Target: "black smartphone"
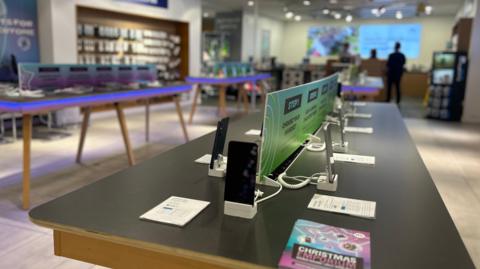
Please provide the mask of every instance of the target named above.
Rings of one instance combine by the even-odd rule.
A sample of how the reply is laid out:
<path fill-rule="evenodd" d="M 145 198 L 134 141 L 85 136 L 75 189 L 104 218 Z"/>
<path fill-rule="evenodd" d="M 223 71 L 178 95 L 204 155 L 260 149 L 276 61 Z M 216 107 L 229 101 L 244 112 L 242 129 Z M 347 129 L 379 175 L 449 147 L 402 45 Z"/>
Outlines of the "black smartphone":
<path fill-rule="evenodd" d="M 228 129 L 229 119 L 228 117 L 221 120 L 217 123 L 217 128 L 215 136 L 215 138 L 212 150 L 212 155 L 210 163 L 210 169 L 214 169 L 214 161 L 217 160 L 219 154 L 223 154 L 224 146 Z"/>
<path fill-rule="evenodd" d="M 231 141 L 228 146 L 228 160 L 225 181 L 225 189 L 224 200 L 234 202 L 253 205 L 254 203 L 255 192 L 256 176 L 258 153 L 258 145 L 254 143 L 234 141 Z"/>

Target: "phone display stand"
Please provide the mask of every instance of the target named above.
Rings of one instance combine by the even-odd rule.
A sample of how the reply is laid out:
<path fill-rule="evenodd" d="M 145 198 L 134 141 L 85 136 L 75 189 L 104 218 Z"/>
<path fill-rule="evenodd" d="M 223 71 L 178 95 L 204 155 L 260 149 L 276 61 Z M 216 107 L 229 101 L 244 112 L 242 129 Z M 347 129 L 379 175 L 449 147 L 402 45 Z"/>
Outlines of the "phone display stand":
<path fill-rule="evenodd" d="M 336 175 L 332 175 L 333 179 L 333 182 L 329 182 L 328 180 L 322 181 L 318 181 L 317 185 L 317 189 L 320 190 L 326 191 L 335 192 L 337 191 L 338 183 L 338 175 L 334 174 Z"/>
<path fill-rule="evenodd" d="M 224 206 L 224 214 L 226 215 L 243 218 L 249 219 L 253 219 L 255 216 L 257 212 L 257 204 L 258 203 L 254 202 L 254 205 L 240 203 L 229 201 L 225 201 Z"/>
<path fill-rule="evenodd" d="M 348 150 L 348 141 L 344 141 L 343 143 L 333 143 L 333 148 L 334 152 L 341 153 L 346 153 Z"/>
<path fill-rule="evenodd" d="M 222 178 L 225 177 L 226 171 L 226 167 L 227 163 L 225 159 L 227 159 L 225 157 L 219 154 L 217 160 L 214 161 L 213 169 L 209 168 L 211 167 L 209 165 L 208 174 L 209 176 Z"/>

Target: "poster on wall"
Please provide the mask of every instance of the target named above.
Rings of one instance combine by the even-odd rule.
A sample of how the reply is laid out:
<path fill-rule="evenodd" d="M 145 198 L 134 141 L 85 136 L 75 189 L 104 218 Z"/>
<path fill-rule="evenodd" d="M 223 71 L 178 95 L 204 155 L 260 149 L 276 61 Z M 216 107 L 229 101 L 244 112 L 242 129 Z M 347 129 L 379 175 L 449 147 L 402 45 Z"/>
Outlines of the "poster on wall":
<path fill-rule="evenodd" d="M 129 2 L 140 4 L 157 7 L 164 8 L 168 8 L 168 0 L 118 0 L 116 1 Z"/>
<path fill-rule="evenodd" d="M 356 55 L 359 51 L 358 44 L 358 28 L 353 26 L 311 26 L 308 31 L 307 52 L 307 56 L 321 57 L 338 55 L 341 50 L 344 43 L 350 43 L 350 52 Z"/>
<path fill-rule="evenodd" d="M 261 32 L 261 55 L 262 59 L 269 58 L 270 56 L 271 38 L 271 34 L 270 30 L 265 30 L 264 28 Z"/>
<path fill-rule="evenodd" d="M 37 26 L 37 7 L 36 0 L 0 0 L 0 81 L 8 81 L 17 82 L 17 74 L 16 62 L 39 62 L 39 54 Z"/>

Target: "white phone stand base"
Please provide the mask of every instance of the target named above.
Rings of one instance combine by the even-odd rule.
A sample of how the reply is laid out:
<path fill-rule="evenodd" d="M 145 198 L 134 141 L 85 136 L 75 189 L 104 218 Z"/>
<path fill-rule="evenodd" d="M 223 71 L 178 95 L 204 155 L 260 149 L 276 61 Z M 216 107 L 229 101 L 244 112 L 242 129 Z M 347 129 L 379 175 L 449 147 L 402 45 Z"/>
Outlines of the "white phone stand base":
<path fill-rule="evenodd" d="M 243 218 L 250 219 L 254 218 L 257 212 L 257 203 L 255 202 L 253 206 L 249 204 L 245 204 L 228 201 L 224 201 L 224 214 L 226 215 Z"/>
<path fill-rule="evenodd" d="M 217 177 L 221 178 L 225 177 L 226 169 L 226 162 L 222 159 L 225 157 L 221 156 L 220 155 L 218 159 L 214 161 L 214 168 L 212 169 L 211 170 L 209 166 L 208 173 L 208 175 L 213 177 Z"/>
<path fill-rule="evenodd" d="M 348 150 L 348 143 L 346 140 L 343 145 L 340 143 L 333 143 L 333 151 L 335 152 L 342 153 L 346 153 Z"/>
<path fill-rule="evenodd" d="M 319 181 L 317 184 L 317 189 L 320 190 L 334 192 L 337 190 L 338 182 L 338 175 L 334 174 L 336 175 L 333 175 L 334 179 L 332 183 L 331 183 L 327 180 L 323 181 Z"/>

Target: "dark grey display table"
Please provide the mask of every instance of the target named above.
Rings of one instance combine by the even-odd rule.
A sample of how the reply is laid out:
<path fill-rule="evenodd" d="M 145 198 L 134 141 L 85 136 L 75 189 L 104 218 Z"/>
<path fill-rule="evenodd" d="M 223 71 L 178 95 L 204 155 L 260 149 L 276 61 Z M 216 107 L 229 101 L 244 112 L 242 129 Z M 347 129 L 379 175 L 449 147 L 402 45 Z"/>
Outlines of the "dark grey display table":
<path fill-rule="evenodd" d="M 207 177 L 207 166 L 194 163 L 195 159 L 210 151 L 214 134 L 207 135 L 64 196 L 33 209 L 29 215 L 34 223 L 54 230 L 55 254 L 100 265 L 119 268 L 235 268 L 276 267 L 295 221 L 300 218 L 330 225 L 371 232 L 372 268 L 422 268 L 475 268 L 448 212 L 406 129 L 396 106 L 383 104 L 369 104 L 360 111 L 373 113 L 373 118 L 369 120 L 361 119 L 351 120 L 349 125 L 374 127 L 374 135 L 347 134 L 352 152 L 376 156 L 376 167 L 365 167 L 349 164 L 337 164 L 339 179 L 337 196 L 377 201 L 376 220 L 369 220 L 307 209 L 307 204 L 316 191 L 314 185 L 298 190 L 285 190 L 276 197 L 259 205 L 257 216 L 251 221 L 223 215 L 223 193 L 224 183 L 222 179 Z M 172 195 L 211 201 L 210 205 L 199 215 L 183 228 L 139 220 L 139 216 Z M 309 175 L 324 166 L 323 154 L 305 152 L 288 172 L 289 175 Z M 255 137 L 243 135 L 248 129 L 261 127 L 261 114 L 253 114 L 232 124 L 227 138 L 254 141 Z"/>

